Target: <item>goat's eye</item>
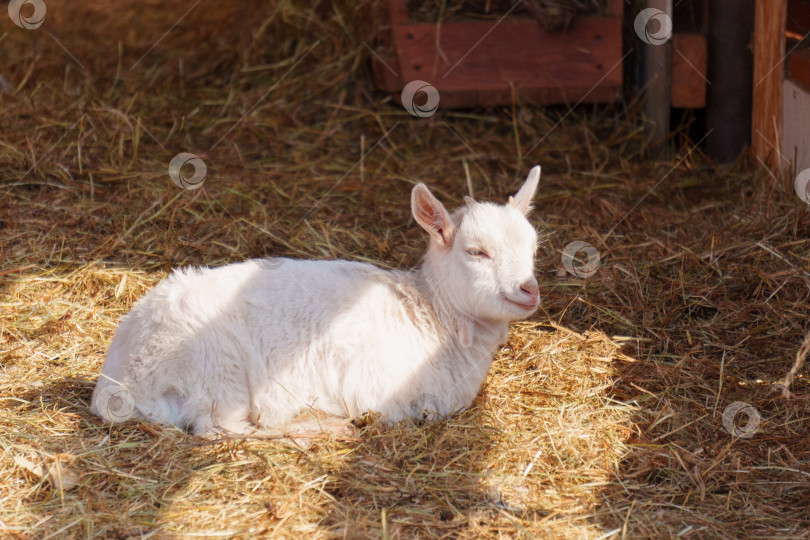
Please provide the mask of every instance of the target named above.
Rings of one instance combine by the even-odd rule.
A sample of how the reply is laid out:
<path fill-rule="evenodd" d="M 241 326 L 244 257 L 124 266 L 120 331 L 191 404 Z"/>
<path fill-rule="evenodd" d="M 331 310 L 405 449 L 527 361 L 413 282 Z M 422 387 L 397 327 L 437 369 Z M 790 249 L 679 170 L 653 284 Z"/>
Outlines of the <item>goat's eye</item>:
<path fill-rule="evenodd" d="M 483 251 L 482 251 L 478 249 L 473 248 L 466 250 L 467 254 L 474 257 L 485 258 L 489 258 L 489 255 Z"/>

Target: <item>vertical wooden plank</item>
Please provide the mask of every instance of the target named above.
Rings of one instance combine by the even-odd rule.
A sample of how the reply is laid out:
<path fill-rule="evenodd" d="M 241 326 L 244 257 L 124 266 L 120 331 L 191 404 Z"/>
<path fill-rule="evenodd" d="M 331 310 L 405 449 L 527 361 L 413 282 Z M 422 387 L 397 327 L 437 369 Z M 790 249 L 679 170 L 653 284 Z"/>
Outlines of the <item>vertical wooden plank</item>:
<path fill-rule="evenodd" d="M 753 55 L 750 47 L 754 25 L 755 0 L 711 0 L 709 4 L 710 9 L 709 30 L 709 65 L 708 78 L 710 82 L 707 100 L 707 133 L 706 146 L 708 154 L 717 162 L 726 163 L 736 160 L 745 147 L 750 144 L 752 128 Z"/>
<path fill-rule="evenodd" d="M 706 105 L 707 49 L 707 42 L 705 37 L 698 33 L 676 33 L 672 35 L 673 51 L 671 62 L 671 105 L 675 108 L 702 108 Z M 748 85 L 750 88 L 750 77 Z"/>
<path fill-rule="evenodd" d="M 787 8 L 787 0 L 756 0 L 755 9 L 754 46 L 753 114 L 752 119 L 752 144 L 755 155 L 770 167 L 776 169 L 787 164 L 781 154 L 781 147 L 783 116 L 783 95 L 785 43 L 785 31 Z"/>
<path fill-rule="evenodd" d="M 662 43 L 642 43 L 642 54 L 645 76 L 643 81 L 644 95 L 644 111 L 647 122 L 646 131 L 652 142 L 651 151 L 653 156 L 665 159 L 669 156 L 669 140 L 671 97 L 671 38 Z M 647 9 L 654 9 L 664 13 L 672 21 L 672 0 L 646 0 Z"/>

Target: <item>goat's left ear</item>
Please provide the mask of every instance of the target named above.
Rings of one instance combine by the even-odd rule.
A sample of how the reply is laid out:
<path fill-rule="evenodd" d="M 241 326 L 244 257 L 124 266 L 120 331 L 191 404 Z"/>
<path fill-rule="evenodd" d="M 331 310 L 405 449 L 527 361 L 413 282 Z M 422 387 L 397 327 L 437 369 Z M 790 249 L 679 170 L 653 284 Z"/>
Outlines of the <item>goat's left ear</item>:
<path fill-rule="evenodd" d="M 411 196 L 412 213 L 417 222 L 426 230 L 442 249 L 448 250 L 452 247 L 455 231 L 455 227 L 450 216 L 440 201 L 436 199 L 424 184 L 420 183 L 413 188 Z"/>
<path fill-rule="evenodd" d="M 508 204 L 512 206 L 526 215 L 531 211 L 531 201 L 534 195 L 538 185 L 541 173 L 541 166 L 534 166 L 531 170 L 524 184 L 515 196 L 508 199 Z"/>

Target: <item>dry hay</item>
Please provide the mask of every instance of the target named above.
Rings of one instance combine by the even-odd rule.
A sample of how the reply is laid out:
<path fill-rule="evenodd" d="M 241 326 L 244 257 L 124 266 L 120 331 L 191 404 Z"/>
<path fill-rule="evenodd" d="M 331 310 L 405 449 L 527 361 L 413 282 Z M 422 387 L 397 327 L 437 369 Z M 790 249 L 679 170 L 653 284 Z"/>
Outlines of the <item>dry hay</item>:
<path fill-rule="evenodd" d="M 798 369 L 786 400 L 780 389 L 808 327 L 808 212 L 792 191 L 792 182 L 751 167 L 714 168 L 684 139 L 671 163 L 646 162 L 633 105 L 626 115 L 615 107 L 542 109 L 525 106 L 479 111 L 441 111 L 427 120 L 411 117 L 371 87 L 367 63 L 374 28 L 382 28 L 377 7 L 362 3 L 304 9 L 290 2 L 233 6 L 204 1 L 148 50 L 191 6 L 180 2 L 125 2 L 97 5 L 48 1 L 47 24 L 35 33 L 4 25 L 2 73 L 13 88 L 0 107 L 0 532 L 11 538 L 246 537 L 265 535 L 316 537 L 808 537 L 810 486 L 807 369 Z M 400 423 L 387 430 L 373 419 L 349 441 L 315 440 L 309 448 L 263 440 L 209 441 L 153 424 L 102 425 L 87 409 L 93 385 L 119 318 L 174 265 L 224 263 L 266 255 L 372 260 L 393 268 L 416 265 L 426 239 L 408 215 L 408 192 L 415 181 L 427 181 L 449 203 L 466 193 L 465 164 L 477 197 L 491 199 L 515 190 L 533 163 L 543 163 L 544 176 L 534 220 L 548 232 L 538 266 L 544 305 L 532 321 L 516 324 L 473 408 L 446 420 L 422 425 Z M 209 169 L 205 186 L 197 191 L 178 190 L 166 175 L 168 161 L 182 150 L 202 155 Z M 590 279 L 560 273 L 562 247 L 578 239 L 598 248 L 602 265 Z M 762 417 L 753 437 L 734 437 L 723 427 L 722 412 L 735 401 L 748 402 Z"/>

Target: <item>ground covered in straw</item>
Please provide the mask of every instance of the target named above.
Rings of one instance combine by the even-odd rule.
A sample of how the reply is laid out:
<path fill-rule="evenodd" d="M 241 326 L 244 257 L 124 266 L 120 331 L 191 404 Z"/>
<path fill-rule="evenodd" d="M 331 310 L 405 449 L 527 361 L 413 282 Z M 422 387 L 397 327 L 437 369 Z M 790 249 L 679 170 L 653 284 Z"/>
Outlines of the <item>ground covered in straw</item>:
<path fill-rule="evenodd" d="M 308 9 L 290 1 L 241 3 L 129 1 L 98 5 L 52 1 L 43 27 L 26 32 L 0 16 L 3 92 L 0 96 L 0 535 L 14 538 L 247 537 L 568 537 L 805 538 L 810 536 L 810 442 L 807 370 L 799 370 L 786 400 L 779 383 L 792 366 L 808 325 L 810 215 L 786 178 L 770 175 L 753 162 L 715 169 L 688 140 L 677 138 L 675 159 L 664 163 L 646 160 L 634 106 L 539 109 L 520 102 L 502 109 L 439 112 L 430 118 L 413 118 L 370 84 L 367 62 L 381 24 L 379 5 L 348 2 Z M 532 320 L 516 324 L 473 408 L 445 420 L 420 425 L 402 423 L 386 429 L 373 419 L 345 440 L 313 440 L 309 447 L 268 440 L 206 440 L 153 424 L 104 425 L 88 411 L 91 392 L 117 323 L 133 303 L 177 265 L 217 265 L 259 256 L 347 258 L 400 268 L 417 265 L 427 238 L 409 216 L 409 190 L 416 181 L 428 182 L 448 204 L 458 203 L 471 185 L 477 198 L 503 200 L 538 162 L 545 169 L 532 220 L 546 233 L 537 268 L 544 304 Z M 201 190 L 179 190 L 167 176 L 168 162 L 179 152 L 192 152 L 204 159 L 209 173 Z M 587 241 L 599 251 L 601 265 L 585 280 L 564 272 L 560 253 L 572 241 Z M 762 418 L 757 430 L 734 437 L 723 425 L 722 412 L 736 400 L 750 404 Z"/>

